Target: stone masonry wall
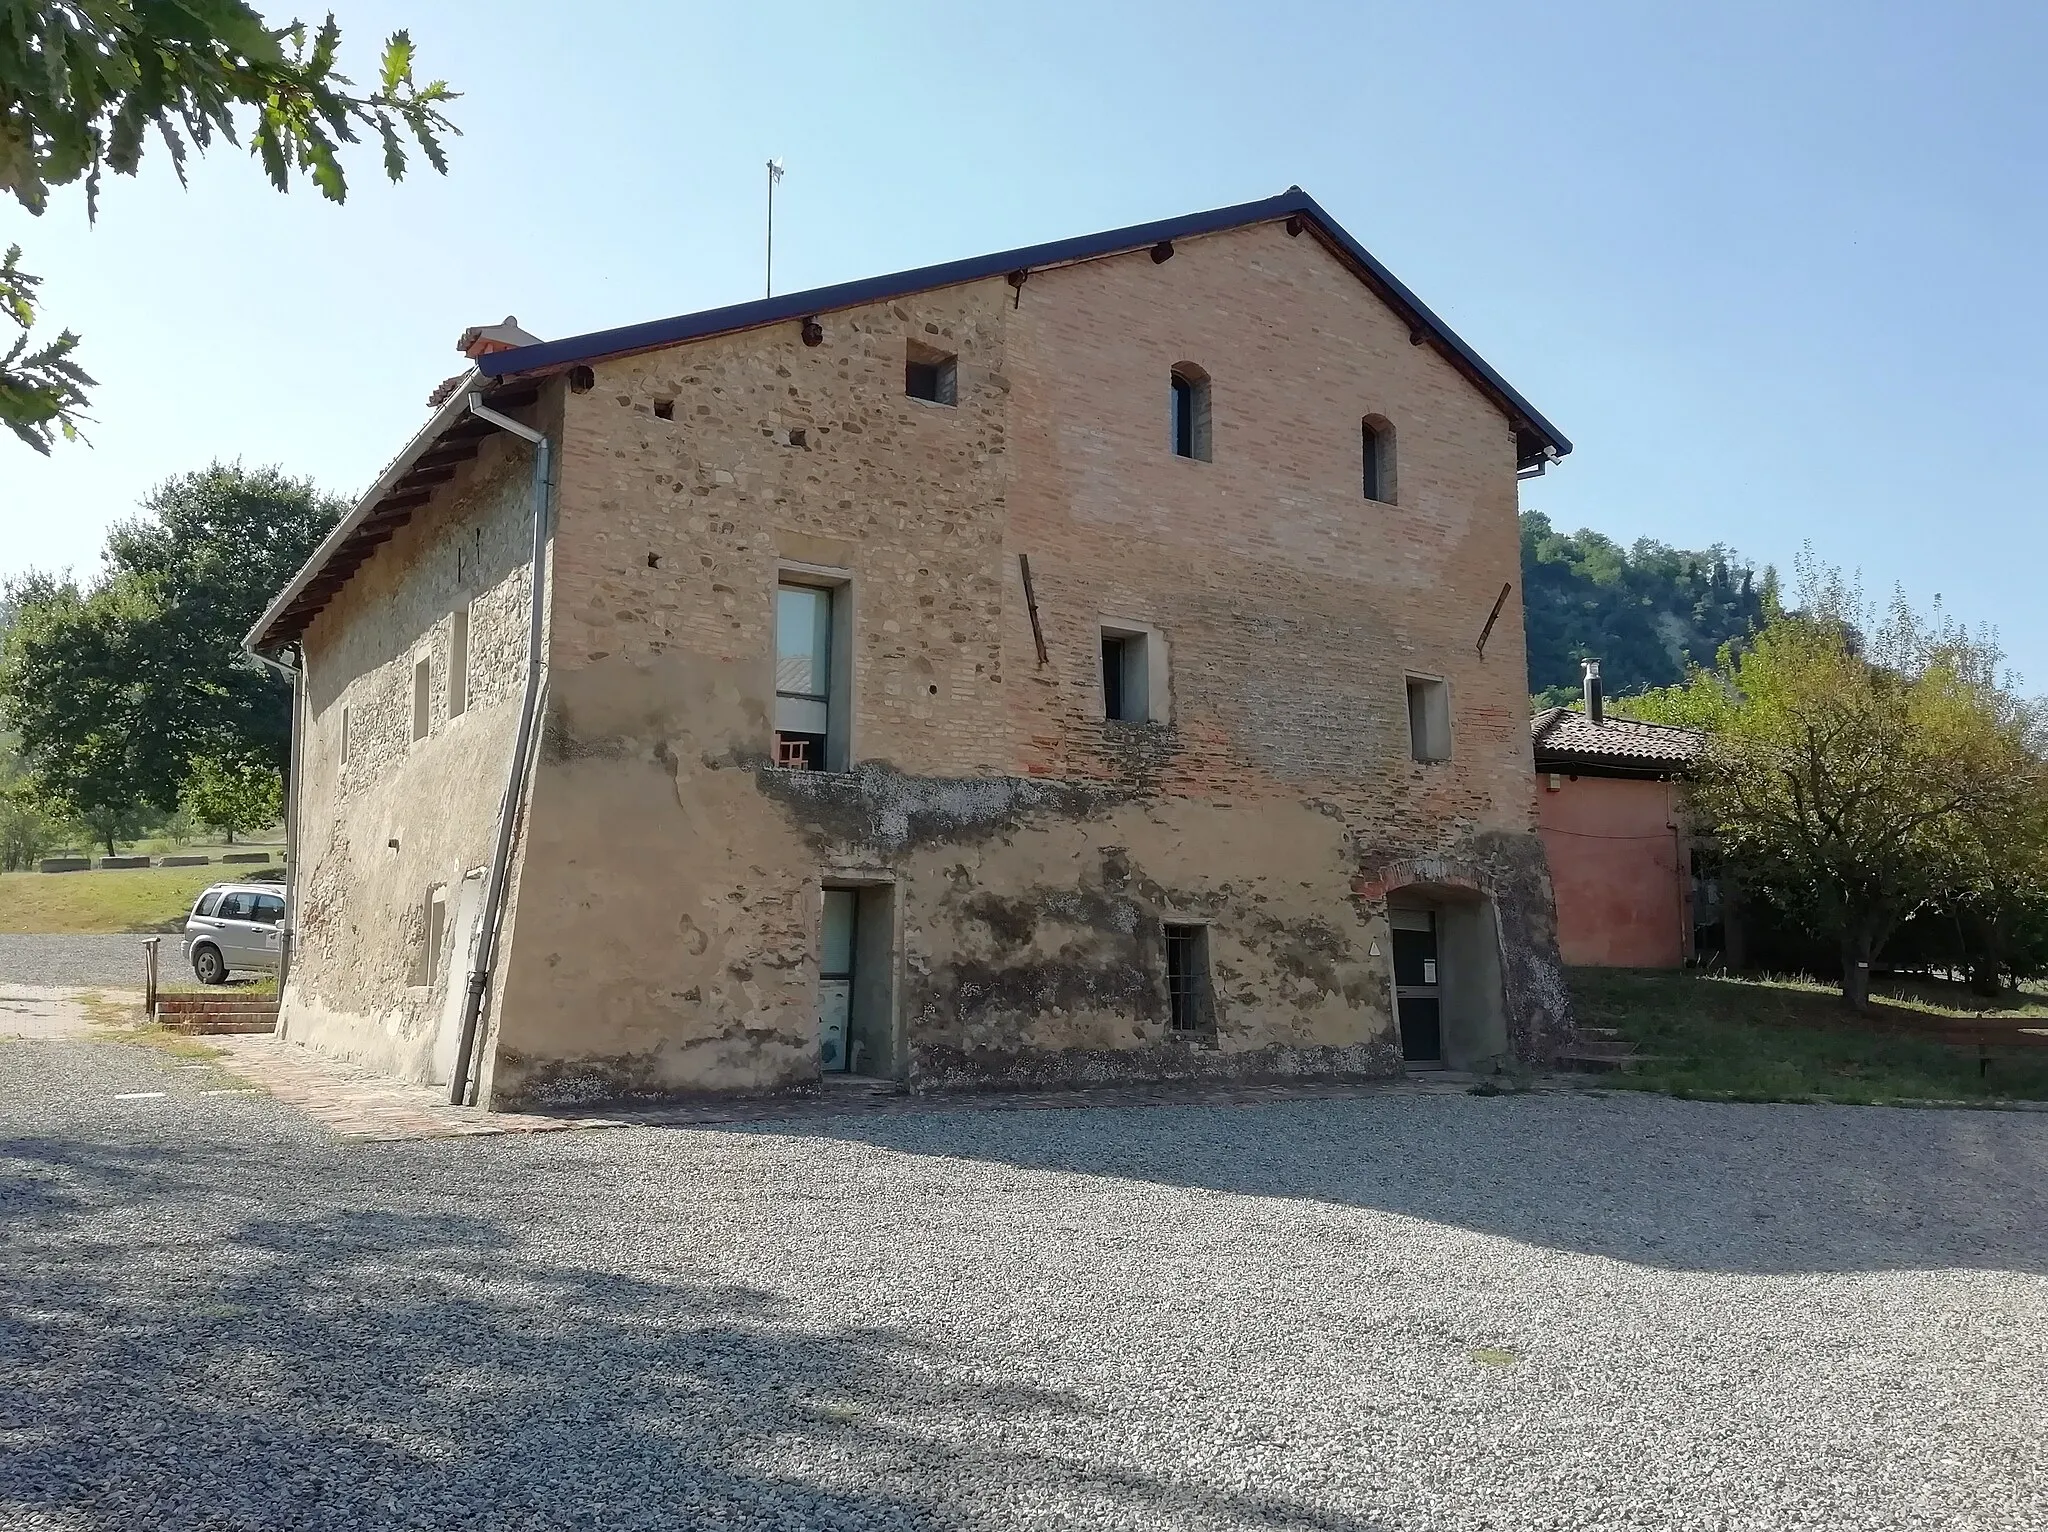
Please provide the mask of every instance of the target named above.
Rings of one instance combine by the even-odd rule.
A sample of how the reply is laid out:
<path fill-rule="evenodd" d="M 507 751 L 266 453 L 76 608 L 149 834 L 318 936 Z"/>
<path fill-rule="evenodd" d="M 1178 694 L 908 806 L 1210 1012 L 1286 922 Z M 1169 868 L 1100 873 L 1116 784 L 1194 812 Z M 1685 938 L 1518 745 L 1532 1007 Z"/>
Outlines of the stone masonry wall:
<path fill-rule="evenodd" d="M 412 1080 L 428 1080 L 449 986 L 462 986 L 464 957 L 452 935 L 462 877 L 487 863 L 512 746 L 525 665 L 531 544 L 531 448 L 505 434 L 485 437 L 479 454 L 368 561 L 309 627 L 304 638 L 308 715 L 302 742 L 295 954 L 282 1007 L 285 1034 L 293 1040 Z M 453 613 L 466 603 L 469 611 L 467 708 L 448 716 Z M 436 973 L 424 974 L 428 895 L 436 885 L 445 886 L 451 938 Z M 429 661 L 431 733 L 412 740 L 413 665 L 423 655 Z M 341 760 L 343 709 L 348 711 L 349 759 Z"/>
<path fill-rule="evenodd" d="M 794 323 L 597 364 L 594 388 L 566 396 L 548 719 L 523 875 L 549 896 L 527 901 L 505 979 L 492 1094 L 501 1103 L 792 1085 L 814 1078 L 817 911 L 825 883 L 884 884 L 895 890 L 900 1072 L 923 1085 L 1394 1072 L 1385 864 L 1447 858 L 1512 895 L 1498 902 L 1517 1045 L 1540 1055 L 1569 1022 L 1556 998 L 1528 760 L 1521 605 L 1512 593 L 1481 658 L 1475 641 L 1503 582 L 1517 582 L 1513 445 L 1507 420 L 1313 239 L 1274 224 L 1183 242 L 1164 264 L 1141 253 L 819 316 L 823 343 L 807 347 Z M 790 773 L 769 767 L 773 594 L 782 562 L 846 571 L 853 605 L 853 773 Z M 1144 625 L 1169 645 L 1171 698 L 1165 724 L 1104 723 L 1097 656 L 1104 621 Z M 1205 922 L 1218 994 L 1213 1038 L 1171 1036 L 1160 974 L 1161 920 Z M 1175 459 L 1167 445 L 1167 373 L 1185 361 L 1211 377 L 1213 461 Z M 1441 677 L 1452 694 L 1453 758 L 1424 766 L 1409 759 L 1405 676 Z M 1369 414 L 1393 423 L 1400 503 L 1363 499 L 1358 425 Z M 956 407 L 904 397 L 905 347 L 958 353 Z M 1030 556 L 1048 659 L 1038 663 L 1017 556 Z"/>

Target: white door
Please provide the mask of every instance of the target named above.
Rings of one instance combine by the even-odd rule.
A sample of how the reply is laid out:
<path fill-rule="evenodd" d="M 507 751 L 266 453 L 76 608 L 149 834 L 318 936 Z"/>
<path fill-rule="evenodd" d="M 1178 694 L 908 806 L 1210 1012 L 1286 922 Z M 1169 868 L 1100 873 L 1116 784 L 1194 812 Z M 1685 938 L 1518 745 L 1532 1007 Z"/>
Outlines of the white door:
<path fill-rule="evenodd" d="M 818 1020 L 821 1070 L 828 1073 L 848 1071 L 848 1036 L 853 976 L 856 892 L 848 889 L 826 889 L 824 899 L 819 981 Z"/>
<path fill-rule="evenodd" d="M 481 868 L 464 876 L 457 898 L 454 919 L 444 941 L 445 979 L 429 1070 L 429 1084 L 447 1085 L 453 1077 L 469 975 L 474 967 L 482 909 L 484 875 Z"/>

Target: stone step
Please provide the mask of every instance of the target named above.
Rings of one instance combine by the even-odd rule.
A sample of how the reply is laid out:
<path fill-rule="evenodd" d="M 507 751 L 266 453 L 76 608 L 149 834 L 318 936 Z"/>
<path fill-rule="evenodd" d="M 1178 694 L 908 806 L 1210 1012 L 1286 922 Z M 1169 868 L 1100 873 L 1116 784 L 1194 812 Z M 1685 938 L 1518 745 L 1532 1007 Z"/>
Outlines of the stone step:
<path fill-rule="evenodd" d="M 1580 1040 L 1591 1042 L 1613 1042 L 1622 1039 L 1619 1030 L 1611 1027 L 1584 1025 L 1577 1027 L 1577 1034 Z"/>
<path fill-rule="evenodd" d="M 1569 1071 L 1595 1073 L 1615 1071 L 1642 1060 L 1633 1044 L 1590 1040 L 1569 1045 L 1559 1053 L 1557 1060 L 1559 1067 Z"/>
<path fill-rule="evenodd" d="M 830 1096 L 882 1096 L 900 1094 L 903 1090 L 901 1083 L 890 1079 L 839 1073 L 821 1075 L 820 1086 L 821 1093 Z"/>

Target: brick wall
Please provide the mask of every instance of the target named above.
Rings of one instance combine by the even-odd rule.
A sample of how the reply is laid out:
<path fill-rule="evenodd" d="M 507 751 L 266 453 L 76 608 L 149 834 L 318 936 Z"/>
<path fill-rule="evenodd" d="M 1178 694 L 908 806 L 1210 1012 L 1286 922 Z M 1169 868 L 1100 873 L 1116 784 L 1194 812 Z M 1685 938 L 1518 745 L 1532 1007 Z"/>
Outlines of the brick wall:
<path fill-rule="evenodd" d="M 1520 600 L 1510 597 L 1482 660 L 1474 642 L 1518 555 L 1512 438 L 1505 418 L 1316 242 L 1274 224 L 1184 242 L 1164 265 L 1138 254 L 1032 274 L 1019 293 L 999 279 L 819 317 L 823 344 L 807 347 L 794 323 L 597 364 L 593 388 L 565 396 L 548 726 L 523 873 L 530 888 L 505 976 L 492 1091 L 501 1101 L 787 1084 L 814 1077 L 817 901 L 827 881 L 884 883 L 894 890 L 902 1070 L 929 1083 L 1392 1070 L 1383 869 L 1426 866 L 1462 888 L 1513 882 L 1502 934 L 1529 958 L 1511 971 L 1519 1043 L 1559 1025 L 1540 848 L 1534 843 Z M 846 571 L 853 601 L 853 774 L 794 774 L 770 769 L 773 589 L 783 561 Z M 1105 724 L 1096 657 L 1104 618 L 1155 628 L 1172 652 L 1170 723 Z M 1215 1037 L 1197 1045 L 1166 1035 L 1158 970 L 1161 919 L 1207 923 L 1218 988 Z M 1213 462 L 1175 459 L 1167 450 L 1167 371 L 1185 360 L 1211 376 Z M 1453 758 L 1425 766 L 1408 759 L 1405 675 L 1444 678 L 1452 694 Z M 1395 427 L 1400 504 L 1363 499 L 1358 424 L 1372 414 Z M 904 352 L 913 343 L 959 354 L 956 407 L 904 397 Z M 1018 575 L 1017 555 L 1030 555 L 1049 656 L 1038 665 Z"/>

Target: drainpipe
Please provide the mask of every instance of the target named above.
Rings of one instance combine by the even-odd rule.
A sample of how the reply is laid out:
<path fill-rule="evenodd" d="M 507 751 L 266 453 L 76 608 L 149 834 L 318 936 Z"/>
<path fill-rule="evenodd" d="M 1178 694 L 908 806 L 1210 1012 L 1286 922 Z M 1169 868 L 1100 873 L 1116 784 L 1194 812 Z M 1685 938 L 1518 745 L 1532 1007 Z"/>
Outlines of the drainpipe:
<path fill-rule="evenodd" d="M 302 731 L 304 652 L 293 650 L 293 661 L 287 664 L 247 649 L 251 657 L 289 680 L 292 688 L 285 810 L 285 915 L 281 931 L 277 982 L 279 1002 L 277 1036 L 283 1036 L 285 1023 L 283 997 L 295 946 L 296 898 L 299 864 L 297 839 Z"/>
<path fill-rule="evenodd" d="M 551 445 L 547 435 L 486 406 L 480 393 L 469 394 L 469 413 L 534 445 L 532 493 L 533 521 L 530 581 L 530 616 L 526 674 L 515 741 L 498 816 L 494 848 L 488 871 L 474 966 L 469 973 L 450 1087 L 449 1103 L 463 1106 L 467 1101 L 472 1055 L 496 957 L 512 842 L 530 763 L 535 719 L 543 684 L 546 561 L 550 518 Z"/>

